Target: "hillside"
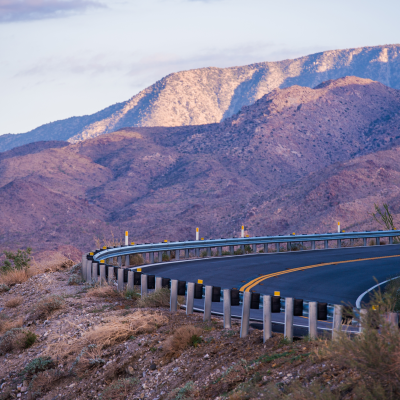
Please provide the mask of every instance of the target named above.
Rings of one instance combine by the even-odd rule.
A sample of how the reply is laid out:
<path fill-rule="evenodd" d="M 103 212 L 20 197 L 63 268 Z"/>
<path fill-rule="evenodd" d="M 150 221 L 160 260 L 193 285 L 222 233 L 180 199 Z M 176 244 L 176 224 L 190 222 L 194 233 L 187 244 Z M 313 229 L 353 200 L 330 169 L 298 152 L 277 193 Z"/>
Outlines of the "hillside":
<path fill-rule="evenodd" d="M 237 234 L 243 223 L 251 235 L 283 234 L 293 232 L 324 232 L 334 230 L 338 219 L 345 229 L 379 228 L 367 214 L 373 210 L 373 204 L 387 201 L 396 214 L 400 214 L 399 192 L 400 184 L 400 168 L 397 161 L 400 150 L 400 92 L 373 81 L 348 76 L 335 81 L 328 81 L 314 89 L 297 86 L 275 90 L 220 124 L 183 127 L 149 128 L 129 128 L 74 144 L 57 143 L 30 145 L 3 153 L 0 159 L 0 243 L 3 248 L 15 248 L 29 245 L 37 250 L 67 249 L 74 254 L 93 246 L 95 237 L 102 240 L 129 230 L 133 241 L 185 240 L 193 238 L 195 226 L 199 226 L 203 237 L 225 237 Z"/>
<path fill-rule="evenodd" d="M 134 96 L 126 102 L 118 103 L 90 116 L 76 117 L 44 125 L 24 134 L 0 136 L 0 152 L 31 142 L 47 140 L 68 140 L 73 143 L 127 127 L 155 127 L 159 126 L 170 127 L 217 123 L 234 115 L 244 106 L 248 106 L 278 88 L 285 88 L 295 85 L 312 88 L 329 79 L 336 79 L 346 76 L 355 76 L 375 80 L 393 88 L 400 89 L 400 45 L 386 45 L 380 46 L 328 51 L 290 60 L 275 62 L 263 62 L 246 66 L 227 68 L 205 68 L 179 72 L 167 76 Z"/>

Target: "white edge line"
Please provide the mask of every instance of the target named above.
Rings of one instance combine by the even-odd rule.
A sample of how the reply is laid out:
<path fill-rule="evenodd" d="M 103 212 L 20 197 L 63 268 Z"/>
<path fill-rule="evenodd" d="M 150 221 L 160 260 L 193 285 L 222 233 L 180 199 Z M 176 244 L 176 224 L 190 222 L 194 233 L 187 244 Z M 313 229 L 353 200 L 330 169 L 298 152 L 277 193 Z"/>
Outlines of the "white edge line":
<path fill-rule="evenodd" d="M 400 278 L 400 276 L 399 276 L 392 278 L 377 284 L 370 288 L 364 292 L 357 298 L 356 303 L 356 307 L 360 309 L 361 307 L 361 302 L 364 296 L 368 293 L 373 290 L 377 287 L 388 282 L 393 280 L 396 279 Z"/>

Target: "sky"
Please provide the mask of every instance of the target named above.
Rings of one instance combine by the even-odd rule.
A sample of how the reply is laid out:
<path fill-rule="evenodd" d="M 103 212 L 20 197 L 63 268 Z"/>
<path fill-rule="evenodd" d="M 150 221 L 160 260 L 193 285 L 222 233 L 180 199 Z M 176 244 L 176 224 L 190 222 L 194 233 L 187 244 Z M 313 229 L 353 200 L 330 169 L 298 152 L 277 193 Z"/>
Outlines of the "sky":
<path fill-rule="evenodd" d="M 0 0 L 0 134 L 25 132 L 46 123 L 75 116 L 90 114 L 116 103 L 126 100 L 170 73 L 190 69 L 206 67 L 226 67 L 293 58 L 327 50 L 400 43 L 400 1 L 392 0 L 224 0 Z"/>

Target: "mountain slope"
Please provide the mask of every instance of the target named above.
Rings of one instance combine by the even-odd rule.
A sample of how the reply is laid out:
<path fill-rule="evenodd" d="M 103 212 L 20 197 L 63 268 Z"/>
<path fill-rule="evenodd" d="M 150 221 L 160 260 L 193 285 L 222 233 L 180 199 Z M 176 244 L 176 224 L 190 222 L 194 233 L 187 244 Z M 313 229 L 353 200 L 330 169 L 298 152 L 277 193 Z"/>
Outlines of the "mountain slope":
<path fill-rule="evenodd" d="M 390 87 L 400 89 L 400 44 L 351 49 L 328 51 L 296 59 L 277 62 L 264 62 L 246 66 L 227 68 L 205 68 L 179 72 L 167 76 L 125 102 L 117 104 L 91 116 L 77 117 L 44 125 L 30 132 L 19 135 L 0 135 L 0 151 L 4 151 L 20 145 L 39 140 L 68 140 L 73 143 L 129 126 L 142 127 L 198 125 L 203 124 L 217 123 L 235 114 L 244 106 L 252 104 L 266 94 L 278 88 L 284 88 L 295 85 L 313 88 L 324 81 L 351 75 L 378 81 Z"/>
<path fill-rule="evenodd" d="M 4 247 L 16 247 L 20 242 L 38 249 L 52 249 L 60 245 L 74 245 L 81 249 L 92 247 L 94 237 L 104 238 L 128 229 L 135 241 L 181 240 L 193 238 L 194 227 L 199 226 L 204 237 L 223 237 L 236 235 L 242 223 L 254 235 L 333 230 L 338 219 L 345 229 L 371 228 L 373 223 L 367 212 L 373 211 L 373 203 L 387 201 L 400 215 L 400 168 L 397 161 L 400 150 L 400 91 L 370 80 L 348 77 L 325 82 L 314 89 L 297 86 L 275 90 L 221 123 L 197 126 L 129 128 L 63 147 L 51 143 L 41 151 L 27 148 L 7 151 L 0 160 L 0 244 Z"/>

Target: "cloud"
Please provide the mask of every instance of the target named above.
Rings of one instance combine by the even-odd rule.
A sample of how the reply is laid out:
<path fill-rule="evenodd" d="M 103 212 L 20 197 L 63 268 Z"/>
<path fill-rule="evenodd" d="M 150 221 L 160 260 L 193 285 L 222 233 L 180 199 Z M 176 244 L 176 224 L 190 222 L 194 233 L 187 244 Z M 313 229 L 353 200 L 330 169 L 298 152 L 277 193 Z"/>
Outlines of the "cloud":
<path fill-rule="evenodd" d="M 95 0 L 0 0 L 0 23 L 1 23 L 36 20 L 51 18 L 65 17 L 75 13 L 82 12 L 91 7 L 105 7 L 105 5 Z"/>

